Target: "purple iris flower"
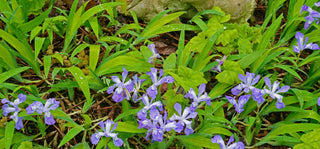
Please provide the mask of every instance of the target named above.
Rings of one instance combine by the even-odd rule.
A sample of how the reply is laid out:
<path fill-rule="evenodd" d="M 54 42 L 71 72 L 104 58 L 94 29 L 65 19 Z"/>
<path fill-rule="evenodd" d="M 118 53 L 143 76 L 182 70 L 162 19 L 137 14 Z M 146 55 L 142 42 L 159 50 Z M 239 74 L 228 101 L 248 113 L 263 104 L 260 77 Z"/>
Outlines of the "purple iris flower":
<path fill-rule="evenodd" d="M 145 106 L 137 113 L 137 117 L 140 119 L 146 119 L 148 110 L 154 107 L 158 107 L 161 112 L 163 109 L 163 103 L 162 105 L 161 101 L 157 101 L 153 103 L 152 103 L 154 99 L 153 97 L 149 103 L 149 97 L 145 94 L 138 100 L 142 99 L 142 103 L 143 102 Z"/>
<path fill-rule="evenodd" d="M 181 105 L 178 103 L 177 102 L 174 106 L 175 109 L 178 113 L 178 115 L 175 114 L 175 112 L 169 120 L 172 121 L 179 121 L 176 124 L 177 127 L 176 127 L 175 131 L 179 133 L 184 129 L 184 126 L 186 126 L 184 133 L 187 135 L 192 134 L 194 131 L 191 126 L 192 122 L 193 121 L 187 119 L 194 119 L 197 115 L 199 113 L 195 112 L 192 112 L 189 107 L 186 107 L 183 111 L 183 113 L 180 112 L 182 112 Z"/>
<path fill-rule="evenodd" d="M 153 83 L 154 84 L 147 89 L 147 93 L 150 97 L 155 98 L 158 92 L 157 90 L 157 86 L 159 86 L 164 83 L 172 83 L 174 82 L 174 78 L 170 76 L 168 76 L 161 78 L 163 74 L 163 70 L 161 69 L 159 72 L 159 80 L 157 77 L 157 69 L 155 68 L 151 68 L 151 72 L 147 72 L 146 74 L 150 76 Z"/>
<path fill-rule="evenodd" d="M 317 101 L 317 102 L 320 107 L 320 96 Z"/>
<path fill-rule="evenodd" d="M 148 44 L 148 47 L 152 53 L 153 54 L 148 60 L 149 64 L 150 62 L 152 65 L 155 60 L 156 59 L 161 57 L 157 52 L 154 44 L 150 44 L 149 46 Z"/>
<path fill-rule="evenodd" d="M 14 120 L 16 124 L 15 123 L 15 127 L 17 130 L 21 130 L 19 129 L 23 128 L 23 122 L 22 124 L 23 117 L 19 117 L 18 114 L 19 113 L 21 109 L 17 106 L 22 103 L 26 100 L 26 95 L 22 94 L 19 94 L 17 99 L 14 100 L 14 102 L 12 102 L 6 99 L 2 99 L 1 101 L 4 105 L 2 107 L 4 116 L 8 116 L 9 113 L 14 112 L 10 117 L 10 118 Z"/>
<path fill-rule="evenodd" d="M 137 74 L 133 77 L 133 81 L 135 85 L 134 89 L 133 87 L 133 92 L 132 99 L 133 101 L 137 101 L 138 97 L 138 93 L 140 89 L 141 85 L 145 80 L 146 79 L 140 79 L 137 75 Z"/>
<path fill-rule="evenodd" d="M 306 21 L 304 25 L 304 29 L 307 30 L 312 22 L 317 21 L 316 23 L 319 24 L 320 13 L 314 10 L 310 7 L 305 5 L 303 5 L 300 12 L 301 14 L 304 11 L 308 11 L 309 13 L 309 15 L 305 17 Z M 316 6 L 319 7 L 319 3 L 315 3 Z"/>
<path fill-rule="evenodd" d="M 266 84 L 268 88 L 267 90 L 265 85 L 264 90 L 262 90 L 262 94 L 268 94 L 272 99 L 276 98 L 277 100 L 276 107 L 279 109 L 281 109 L 285 107 L 285 105 L 282 100 L 283 98 L 283 96 L 277 93 L 282 93 L 287 92 L 290 88 L 290 86 L 287 86 L 287 85 L 280 88 L 279 86 L 280 84 L 279 82 L 275 81 L 271 87 L 271 82 L 269 78 L 267 77 L 265 77 L 264 80 L 265 80 L 265 84 Z"/>
<path fill-rule="evenodd" d="M 220 135 L 217 135 L 215 136 L 211 139 L 212 144 L 213 143 L 218 143 L 221 149 L 245 149 L 245 145 L 241 142 L 236 142 L 232 144 L 231 144 L 234 140 L 233 134 L 230 138 L 226 146 L 225 143 Z"/>
<path fill-rule="evenodd" d="M 240 84 L 235 87 L 231 89 L 231 91 L 233 95 L 237 95 L 241 93 L 242 91 L 242 89 L 245 93 L 249 93 L 250 90 L 254 89 L 253 85 L 257 84 L 260 78 L 260 75 L 255 76 L 255 74 L 253 73 L 246 72 L 246 76 L 244 76 L 241 74 L 238 75 L 239 79 L 242 81 L 241 84 Z"/>
<path fill-rule="evenodd" d="M 258 105 L 264 102 L 265 100 L 263 97 L 262 91 L 260 89 L 254 88 L 252 91 L 252 96 L 253 100 L 257 102 L 258 104 Z"/>
<path fill-rule="evenodd" d="M 214 70 L 220 72 L 221 72 L 221 67 L 226 59 L 228 57 L 224 56 L 223 57 L 221 60 L 217 59 L 216 58 L 216 62 L 219 62 L 217 63 L 219 64 L 210 70 Z"/>
<path fill-rule="evenodd" d="M 320 2 L 317 2 L 313 4 L 317 7 L 320 7 Z"/>
<path fill-rule="evenodd" d="M 112 121 L 108 119 L 108 120 L 104 122 L 102 120 L 99 124 L 103 131 L 104 132 L 98 132 L 94 133 L 91 137 L 91 140 L 92 144 L 98 144 L 99 141 L 102 136 L 111 137 L 113 140 L 114 145 L 119 147 L 123 145 L 123 140 L 117 137 L 118 133 L 112 133 L 116 128 L 117 127 L 117 123 L 115 123 Z M 113 125 L 113 127 L 111 130 L 111 126 Z"/>
<path fill-rule="evenodd" d="M 112 99 L 116 102 L 121 102 L 125 97 L 128 101 L 131 96 L 129 93 L 132 91 L 133 91 L 134 85 L 130 78 L 130 80 L 129 81 L 125 82 L 125 80 L 128 74 L 128 71 L 123 66 L 122 80 L 121 82 L 118 76 L 112 76 L 112 78 L 111 78 L 115 83 L 114 85 L 109 87 L 107 91 L 108 94 L 110 94 L 115 90 L 114 95 L 113 93 Z M 115 87 L 116 87 L 117 87 L 116 90 Z"/>
<path fill-rule="evenodd" d="M 305 42 L 302 40 L 304 40 L 304 36 L 301 32 L 297 32 L 295 36 L 295 37 L 297 40 L 297 42 L 298 46 L 293 46 L 293 51 L 297 53 L 301 53 L 299 52 L 305 49 L 318 50 L 319 50 L 319 46 L 316 44 L 312 43 L 306 44 L 308 41 L 308 37 L 305 38 Z"/>
<path fill-rule="evenodd" d="M 225 96 L 228 100 L 229 102 L 235 106 L 235 110 L 240 114 L 240 113 L 245 110 L 243 108 L 244 104 L 246 104 L 249 99 L 251 95 L 243 95 L 239 97 L 238 104 L 236 101 L 234 97 L 229 96 L 225 95 Z"/>
<path fill-rule="evenodd" d="M 165 110 L 163 118 L 162 116 L 158 110 L 154 107 L 150 110 L 150 116 L 151 120 L 146 119 L 142 121 L 143 126 L 140 125 L 139 128 L 143 128 L 148 129 L 146 137 L 144 137 L 148 140 L 152 135 L 152 137 L 151 141 L 153 142 L 155 141 L 162 142 L 163 138 L 163 134 L 167 131 L 171 131 L 169 130 L 174 129 L 177 127 L 175 123 L 176 122 L 171 122 L 166 120 L 167 118 L 167 113 Z M 152 123 L 151 121 L 152 119 Z"/>
<path fill-rule="evenodd" d="M 190 89 L 186 95 L 185 94 L 185 98 L 189 98 L 194 100 L 193 101 L 190 106 L 190 111 L 194 112 L 196 109 L 199 103 L 203 101 L 207 101 L 206 102 L 207 105 L 211 105 L 211 100 L 210 98 L 205 91 L 206 86 L 204 83 L 200 85 L 198 89 L 199 90 L 198 95 L 198 97 L 195 92 L 192 87 L 191 89 L 190 87 Z"/>
<path fill-rule="evenodd" d="M 52 115 L 50 111 L 52 110 L 52 111 L 58 108 L 60 103 L 60 102 L 54 99 L 55 98 L 51 98 L 46 101 L 45 105 L 44 105 L 40 102 L 39 101 L 35 101 L 26 108 L 26 110 L 27 114 L 31 114 L 35 112 L 35 111 L 39 114 L 45 113 L 45 122 L 47 125 L 51 125 L 55 124 L 56 121 L 55 121 L 53 116 Z"/>

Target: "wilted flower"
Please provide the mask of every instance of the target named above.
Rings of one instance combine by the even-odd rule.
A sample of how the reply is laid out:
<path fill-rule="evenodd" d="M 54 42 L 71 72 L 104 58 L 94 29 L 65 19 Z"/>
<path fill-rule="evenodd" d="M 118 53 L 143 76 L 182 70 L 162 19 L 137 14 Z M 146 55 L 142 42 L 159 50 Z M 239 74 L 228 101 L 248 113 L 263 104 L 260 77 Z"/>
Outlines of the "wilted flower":
<path fill-rule="evenodd" d="M 216 62 L 218 62 L 218 65 L 217 65 L 213 68 L 210 70 L 215 70 L 219 72 L 221 72 L 221 67 L 226 59 L 228 57 L 224 56 L 223 57 L 221 60 L 217 59 L 216 58 Z"/>
<path fill-rule="evenodd" d="M 22 94 L 19 94 L 17 99 L 14 100 L 14 102 L 12 102 L 6 99 L 2 99 L 1 101 L 4 105 L 2 107 L 4 116 L 8 116 L 9 113 L 14 112 L 10 117 L 10 118 L 14 120 L 16 124 L 15 123 L 15 127 L 18 131 L 19 130 L 23 127 L 23 122 L 22 124 L 23 117 L 19 117 L 18 114 L 21 109 L 17 106 L 22 103 L 26 100 L 26 95 Z"/>
<path fill-rule="evenodd" d="M 190 89 L 186 95 L 185 94 L 185 98 L 189 98 L 194 100 L 193 101 L 190 106 L 190 110 L 194 112 L 195 111 L 197 107 L 199 102 L 206 101 L 207 106 L 208 105 L 211 105 L 211 100 L 210 98 L 205 91 L 206 86 L 204 83 L 200 85 L 198 89 L 199 90 L 198 95 L 198 97 L 195 92 L 192 87 L 191 89 L 190 87 Z"/>
<path fill-rule="evenodd" d="M 134 86 L 133 81 L 132 83 L 131 78 L 129 81 L 125 82 L 125 80 L 128 74 L 128 71 L 123 66 L 122 80 L 121 82 L 118 76 L 112 76 L 112 78 L 111 78 L 115 83 L 114 85 L 109 87 L 107 91 L 108 94 L 111 94 L 114 90 L 115 89 L 115 91 L 112 97 L 112 99 L 116 102 L 121 102 L 125 97 L 128 101 L 130 97 L 129 91 L 130 93 L 133 90 Z M 117 88 L 116 90 L 115 88 L 116 86 Z"/>
<path fill-rule="evenodd" d="M 138 99 L 138 92 L 141 86 L 141 84 L 146 80 L 144 79 L 140 79 L 137 75 L 137 74 L 133 77 L 133 81 L 135 85 L 134 86 L 133 91 L 132 100 L 135 101 Z"/>
<path fill-rule="evenodd" d="M 243 108 L 244 104 L 247 103 L 247 102 L 249 99 L 251 95 L 243 95 L 239 97 L 238 104 L 234 97 L 228 96 L 226 95 L 225 97 L 227 98 L 229 102 L 235 106 L 235 110 L 240 114 L 244 109 Z"/>
<path fill-rule="evenodd" d="M 211 139 L 212 144 L 213 143 L 218 143 L 221 149 L 245 149 L 245 145 L 241 142 L 236 142 L 232 144 L 231 144 L 234 140 L 233 134 L 230 138 L 227 144 L 227 147 L 225 144 L 221 136 L 219 135 L 217 135 L 215 136 Z"/>
<path fill-rule="evenodd" d="M 310 7 L 305 5 L 303 5 L 301 9 L 301 12 L 300 13 L 304 11 L 308 11 L 309 13 L 309 15 L 305 17 L 306 21 L 304 25 L 304 29 L 307 30 L 312 22 L 317 21 L 316 23 L 319 24 L 320 13 L 314 10 Z M 315 3 L 316 6 L 319 7 L 319 3 Z"/>
<path fill-rule="evenodd" d="M 276 98 L 277 100 L 276 107 L 279 109 L 281 109 L 285 107 L 285 105 L 282 100 L 283 98 L 283 96 L 277 93 L 282 93 L 287 92 L 290 88 L 290 86 L 287 86 L 287 85 L 280 88 L 279 87 L 280 83 L 276 81 L 274 82 L 272 86 L 271 87 L 271 82 L 269 78 L 267 77 L 265 77 L 264 80 L 265 80 L 265 84 L 266 84 L 268 88 L 267 90 L 265 86 L 263 91 L 262 89 L 262 93 L 265 94 L 269 94 L 269 95 L 272 99 Z"/>
<path fill-rule="evenodd" d="M 108 119 L 108 120 L 104 122 L 102 120 L 99 124 L 103 131 L 104 132 L 99 132 L 95 133 L 91 136 L 91 140 L 92 144 L 98 144 L 99 141 L 102 136 L 111 137 L 113 140 L 114 145 L 119 147 L 122 146 L 123 142 L 123 140 L 117 137 L 118 133 L 112 133 L 116 128 L 117 127 L 117 123 L 114 124 L 114 123 L 114 122 Z M 114 125 L 112 129 L 111 128 L 112 124 L 113 125 L 113 123 Z"/>
<path fill-rule="evenodd" d="M 295 36 L 295 37 L 297 40 L 297 42 L 298 46 L 293 46 L 293 51 L 297 53 L 301 53 L 299 52 L 305 49 L 318 50 L 319 50 L 319 46 L 316 44 L 312 43 L 306 44 L 308 41 L 308 37 L 305 38 L 305 42 L 302 40 L 304 40 L 304 36 L 301 32 L 297 32 Z"/>
<path fill-rule="evenodd" d="M 242 81 L 241 84 L 240 84 L 235 87 L 231 89 L 231 91 L 233 95 L 237 95 L 241 93 L 242 91 L 242 89 L 245 93 L 249 93 L 250 90 L 254 89 L 254 87 L 253 85 L 257 84 L 260 78 L 260 75 L 257 75 L 256 78 L 254 73 L 252 73 L 246 72 L 246 76 L 244 76 L 241 74 L 238 75 L 239 79 Z"/>
<path fill-rule="evenodd" d="M 53 116 L 52 115 L 50 111 L 53 110 L 54 110 L 59 107 L 60 102 L 54 99 L 55 98 L 51 98 L 46 101 L 45 105 L 44 105 L 40 102 L 39 101 L 35 101 L 26 108 L 26 110 L 27 114 L 31 114 L 35 112 L 35 111 L 39 114 L 45 113 L 45 123 L 49 125 L 51 125 L 55 124 L 56 121 L 55 121 Z"/>
<path fill-rule="evenodd" d="M 176 124 L 177 127 L 176 127 L 175 131 L 179 133 L 184 129 L 184 126 L 186 126 L 185 131 L 184 131 L 186 135 L 192 134 L 194 132 L 191 126 L 192 122 L 191 120 L 187 120 L 189 119 L 193 119 L 197 116 L 197 112 L 192 112 L 189 107 L 186 107 L 183 112 L 184 113 L 180 113 L 182 112 L 181 105 L 178 103 L 177 102 L 174 106 L 175 110 L 177 111 L 179 115 L 176 115 L 175 112 L 169 120 L 172 121 L 179 121 Z"/>
<path fill-rule="evenodd" d="M 152 134 L 152 138 L 151 141 L 153 142 L 155 141 L 162 142 L 164 132 L 169 131 L 172 129 L 174 129 L 177 127 L 175 123 L 176 122 L 169 122 L 166 120 L 167 116 L 167 112 L 165 110 L 163 118 L 162 116 L 158 110 L 154 107 L 150 110 L 150 116 L 151 120 L 145 119 L 142 123 L 143 126 L 140 125 L 139 128 L 143 128 L 148 129 L 147 134 L 145 138 L 148 140 Z M 152 119 L 152 123 L 151 121 Z"/>
<path fill-rule="evenodd" d="M 140 119 L 146 119 L 147 115 L 147 111 L 153 107 L 158 107 L 160 110 L 161 111 L 163 110 L 163 106 L 161 102 L 162 101 L 157 101 L 153 103 L 152 103 L 154 99 L 153 97 L 149 103 L 149 97 L 145 94 L 139 99 L 143 99 L 142 100 L 145 106 L 137 113 L 137 117 Z"/>
<path fill-rule="evenodd" d="M 154 44 L 150 44 L 149 46 L 148 44 L 148 47 L 152 53 L 153 54 L 148 60 L 149 64 L 150 62 L 152 65 L 155 60 L 156 59 L 161 57 L 157 52 Z"/>
<path fill-rule="evenodd" d="M 147 72 L 146 74 L 150 76 L 153 83 L 154 84 L 147 89 L 147 93 L 150 97 L 155 98 L 158 92 L 157 90 L 157 86 L 159 86 L 164 83 L 173 83 L 174 81 L 173 77 L 169 76 L 168 76 L 161 78 L 163 74 L 163 72 L 162 68 L 159 72 L 159 80 L 157 77 L 157 69 L 155 68 L 151 68 L 151 72 Z"/>
<path fill-rule="evenodd" d="M 257 102 L 258 104 L 258 105 L 264 102 L 265 98 L 264 100 L 263 95 L 260 89 L 255 88 L 253 89 L 252 90 L 252 96 L 253 100 Z"/>

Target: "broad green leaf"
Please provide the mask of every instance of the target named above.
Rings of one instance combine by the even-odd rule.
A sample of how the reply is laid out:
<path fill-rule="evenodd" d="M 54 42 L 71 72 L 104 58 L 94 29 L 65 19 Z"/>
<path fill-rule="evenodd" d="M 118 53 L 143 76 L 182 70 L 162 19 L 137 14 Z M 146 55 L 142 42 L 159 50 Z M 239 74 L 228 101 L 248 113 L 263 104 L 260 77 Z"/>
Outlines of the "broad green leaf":
<path fill-rule="evenodd" d="M 294 146 L 294 149 L 316 149 L 320 147 L 320 137 L 319 132 L 320 134 L 320 129 L 316 129 L 311 132 L 304 134 L 301 136 L 300 140 L 304 142 L 305 143 L 298 144 Z"/>
<path fill-rule="evenodd" d="M 219 146 L 216 142 L 215 144 L 211 142 L 211 139 L 205 137 L 200 135 L 194 134 L 192 134 L 188 136 L 182 135 L 177 137 L 179 141 L 180 141 L 186 146 L 190 146 L 188 145 L 195 146 L 197 148 L 203 148 L 201 147 L 212 148 L 219 148 Z"/>
<path fill-rule="evenodd" d="M 286 65 L 276 65 L 274 66 L 282 69 L 294 76 L 298 78 L 298 79 L 302 81 L 302 79 L 296 71 L 290 68 L 290 66 Z"/>
<path fill-rule="evenodd" d="M 51 56 L 44 56 L 44 68 L 45 78 L 47 78 L 51 67 Z"/>
<path fill-rule="evenodd" d="M 228 130 L 228 129 L 220 127 L 214 126 L 211 125 L 213 124 L 209 124 L 203 127 L 203 128 L 199 130 L 199 133 L 203 133 L 212 135 L 219 134 L 230 136 L 234 134 Z"/>
<path fill-rule="evenodd" d="M 30 68 L 31 67 L 21 67 L 13 69 L 12 69 L 3 73 L 0 74 L 0 83 L 2 83 L 8 79 L 26 70 Z"/>
<path fill-rule="evenodd" d="M 69 141 L 82 131 L 82 129 L 78 127 L 73 127 L 75 128 L 70 129 L 68 132 L 63 138 L 60 143 L 58 147 L 59 148 L 63 145 Z"/>
<path fill-rule="evenodd" d="M 90 149 L 90 147 L 87 142 L 83 142 L 85 143 L 79 143 L 71 148 L 72 149 Z"/>
<path fill-rule="evenodd" d="M 144 133 L 148 130 L 144 129 L 139 129 L 138 126 L 135 122 L 125 121 L 127 122 L 117 122 L 118 124 L 116 129 L 114 130 L 117 131 L 121 132 L 134 133 Z"/>
<path fill-rule="evenodd" d="M 176 67 L 176 55 L 177 54 L 173 53 L 169 55 L 164 62 L 163 67 L 164 70 L 169 70 L 177 68 Z"/>
<path fill-rule="evenodd" d="M 220 73 L 216 76 L 216 78 L 219 82 L 231 85 L 239 82 L 238 76 L 240 75 L 238 74 L 244 74 L 244 72 L 241 68 L 238 62 L 237 62 L 226 60 L 223 65 L 224 71 Z"/>
<path fill-rule="evenodd" d="M 185 99 L 182 94 L 177 94 L 177 96 L 175 91 L 171 89 L 172 90 L 168 90 L 163 96 L 165 100 L 163 101 L 166 108 L 168 112 L 168 117 L 171 117 L 176 110 L 174 109 L 174 105 L 177 103 L 183 103 L 183 105 L 181 106 L 188 104 L 188 100 Z"/>
<path fill-rule="evenodd" d="M 90 91 L 87 79 L 86 77 L 80 68 L 74 66 L 67 69 L 72 73 L 72 74 L 76 80 L 82 91 L 87 100 L 86 103 L 90 104 L 92 103 L 92 99 L 90 97 Z M 83 111 L 84 113 L 87 111 Z"/>
<path fill-rule="evenodd" d="M 317 112 L 310 110 L 300 110 L 302 111 L 293 112 L 288 115 L 285 120 L 288 121 L 296 120 L 304 118 L 311 118 L 317 120 L 319 123 L 320 121 L 320 115 L 318 114 L 317 113 Z"/>
<path fill-rule="evenodd" d="M 90 25 L 92 28 L 92 29 L 94 32 L 97 38 L 99 38 L 99 27 L 100 29 L 99 23 L 97 17 L 93 17 L 88 20 L 90 24 Z"/>
<path fill-rule="evenodd" d="M 40 51 L 42 47 L 45 40 L 45 38 L 36 37 L 35 40 L 35 61 L 37 59 Z"/>
<path fill-rule="evenodd" d="M 18 148 L 19 149 L 29 149 L 33 148 L 32 142 L 28 141 L 23 141 L 25 142 L 22 142 Z"/>
<path fill-rule="evenodd" d="M 89 48 L 90 48 L 89 59 L 89 68 L 93 69 L 91 70 L 94 71 L 95 71 L 99 58 L 100 49 L 100 45 L 90 45 Z"/>
<path fill-rule="evenodd" d="M 13 121 L 9 121 L 11 122 L 8 122 L 5 128 L 5 137 L 4 135 L 5 141 L 5 147 L 6 149 L 10 149 L 11 144 L 13 139 L 15 126 L 15 122 Z"/>

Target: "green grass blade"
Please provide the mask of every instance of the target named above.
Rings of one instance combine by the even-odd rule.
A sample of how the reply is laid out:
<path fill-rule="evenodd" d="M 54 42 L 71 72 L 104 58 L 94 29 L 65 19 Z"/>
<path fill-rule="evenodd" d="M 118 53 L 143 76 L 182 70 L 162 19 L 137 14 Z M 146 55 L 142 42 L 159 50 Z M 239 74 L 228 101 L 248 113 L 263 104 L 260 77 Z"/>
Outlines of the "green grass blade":
<path fill-rule="evenodd" d="M 47 78 L 51 67 L 51 56 L 44 56 L 44 68 L 45 78 Z"/>
<path fill-rule="evenodd" d="M 62 145 L 63 145 L 69 141 L 82 131 L 82 129 L 78 127 L 75 127 L 70 130 L 68 132 L 63 138 L 58 146 L 59 149 Z"/>
<path fill-rule="evenodd" d="M 30 68 L 31 67 L 21 67 L 13 69 L 12 69 L 3 73 L 0 74 L 0 83 L 3 83 L 8 79 L 26 70 Z"/>
<path fill-rule="evenodd" d="M 93 72 L 96 68 L 98 62 L 100 50 L 100 45 L 90 45 L 89 61 L 89 68 L 93 70 Z"/>
<path fill-rule="evenodd" d="M 45 40 L 45 38 L 36 37 L 35 40 L 35 60 L 36 60 L 39 54 Z"/>
<path fill-rule="evenodd" d="M 4 137 L 5 141 L 5 147 L 6 149 L 10 149 L 10 148 L 13 138 L 15 126 L 15 122 L 14 121 L 10 121 L 9 124 L 8 122 L 5 128 L 5 139 Z"/>

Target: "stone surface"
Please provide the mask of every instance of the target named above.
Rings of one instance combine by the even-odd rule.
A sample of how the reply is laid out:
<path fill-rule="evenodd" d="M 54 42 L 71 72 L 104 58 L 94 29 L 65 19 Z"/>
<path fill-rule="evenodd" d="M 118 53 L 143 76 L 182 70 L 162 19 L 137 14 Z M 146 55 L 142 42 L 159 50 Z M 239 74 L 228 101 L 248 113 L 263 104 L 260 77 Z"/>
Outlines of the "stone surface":
<path fill-rule="evenodd" d="M 167 10 L 171 10 L 171 12 L 186 11 L 187 13 L 181 17 L 189 18 L 193 17 L 196 13 L 205 10 L 209 10 L 216 6 L 220 7 L 227 14 L 231 14 L 231 21 L 235 22 L 239 22 L 242 20 L 246 20 L 250 18 L 251 14 L 255 7 L 255 0 L 127 0 L 128 5 L 127 7 L 127 11 L 131 11 L 135 12 L 138 17 L 146 21 L 149 21 L 155 16 L 162 11 Z"/>

